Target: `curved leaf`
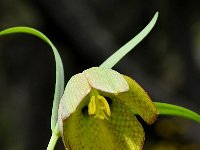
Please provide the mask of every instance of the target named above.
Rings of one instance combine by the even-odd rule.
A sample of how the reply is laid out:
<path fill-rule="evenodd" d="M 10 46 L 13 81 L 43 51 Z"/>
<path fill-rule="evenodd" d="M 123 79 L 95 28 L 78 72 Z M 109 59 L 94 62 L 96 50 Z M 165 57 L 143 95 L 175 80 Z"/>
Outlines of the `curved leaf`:
<path fill-rule="evenodd" d="M 0 36 L 5 35 L 17 33 L 25 33 L 33 35 L 38 37 L 45 41 L 46 43 L 50 45 L 53 51 L 55 57 L 56 67 L 56 81 L 54 97 L 52 113 L 51 122 L 51 127 L 52 131 L 53 131 L 56 125 L 58 112 L 58 108 L 60 100 L 64 90 L 64 71 L 62 61 L 58 52 L 56 48 L 53 44 L 44 34 L 37 30 L 29 27 L 23 27 L 19 26 L 21 27 L 14 27 L 6 29 L 0 32 Z"/>
<path fill-rule="evenodd" d="M 199 123 L 200 123 L 200 115 L 186 108 L 179 106 L 171 104 L 164 103 L 158 102 L 154 102 L 155 105 L 158 110 L 160 115 L 167 115 L 178 116 L 187 118 L 195 121 Z"/>
<path fill-rule="evenodd" d="M 157 11 L 153 18 L 145 28 L 131 40 L 123 46 L 113 54 L 100 65 L 100 67 L 111 68 L 118 62 L 129 52 L 139 43 L 143 40 L 152 29 L 154 26 L 157 20 L 158 16 L 158 12 Z"/>

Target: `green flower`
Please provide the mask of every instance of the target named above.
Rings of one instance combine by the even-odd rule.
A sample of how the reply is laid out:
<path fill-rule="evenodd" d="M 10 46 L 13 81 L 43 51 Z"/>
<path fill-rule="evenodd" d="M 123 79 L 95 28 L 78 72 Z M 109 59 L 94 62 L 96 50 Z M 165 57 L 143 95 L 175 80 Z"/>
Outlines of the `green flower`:
<path fill-rule="evenodd" d="M 66 149 L 73 150 L 141 150 L 144 142 L 144 131 L 142 126 L 135 116 L 135 114 L 139 114 L 147 124 L 151 124 L 156 120 L 158 112 L 156 108 L 145 91 L 132 79 L 113 70 L 99 67 L 93 67 L 73 76 L 68 82 L 59 106 L 58 119 L 59 129 Z"/>

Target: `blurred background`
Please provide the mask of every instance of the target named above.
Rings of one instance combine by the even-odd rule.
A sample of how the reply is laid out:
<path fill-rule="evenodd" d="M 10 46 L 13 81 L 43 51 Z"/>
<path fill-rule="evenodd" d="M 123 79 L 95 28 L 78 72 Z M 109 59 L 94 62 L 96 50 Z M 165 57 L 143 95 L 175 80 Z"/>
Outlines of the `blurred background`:
<path fill-rule="evenodd" d="M 17 26 L 27 26 L 35 28 L 41 31 L 51 39 L 58 49 L 61 55 L 64 64 L 65 72 L 65 81 L 67 82 L 71 76 L 93 66 L 98 66 L 109 56 L 132 38 L 144 28 L 154 15 L 156 11 L 159 11 L 159 17 L 155 27 L 147 37 L 130 53 L 117 64 L 114 69 L 135 79 L 149 94 L 154 101 L 160 101 L 180 105 L 188 108 L 200 113 L 200 6 L 198 0 L 188 0 L 176 1 L 172 0 L 164 1 L 142 0 L 138 1 L 132 0 L 44 0 L 0 0 L 0 30 L 10 27 Z M 50 124 L 51 112 L 55 81 L 55 66 L 53 54 L 50 47 L 40 39 L 29 35 L 19 34 L 0 37 L 0 150 L 41 150 L 46 148 L 51 135 Z M 159 116 L 158 120 L 154 125 L 150 126 L 144 124 L 146 135 L 144 150 L 200 150 L 200 126 L 196 122 L 182 118 L 166 116 Z M 60 139 L 56 146 L 56 150 L 65 149 Z"/>

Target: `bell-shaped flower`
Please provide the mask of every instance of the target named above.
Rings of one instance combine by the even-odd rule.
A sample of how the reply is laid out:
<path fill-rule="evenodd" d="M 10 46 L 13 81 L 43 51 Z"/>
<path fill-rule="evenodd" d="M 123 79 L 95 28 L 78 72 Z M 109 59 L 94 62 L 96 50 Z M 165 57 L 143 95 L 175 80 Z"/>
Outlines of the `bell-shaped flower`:
<path fill-rule="evenodd" d="M 58 119 L 59 129 L 66 149 L 73 150 L 141 150 L 144 142 L 144 131 L 142 126 L 135 116 L 135 114 L 140 115 L 147 124 L 151 124 L 156 120 L 158 112 L 156 108 L 145 91 L 132 79 L 113 70 L 99 67 L 93 67 L 86 70 L 81 73 L 74 75 L 68 82 L 59 106 Z"/>

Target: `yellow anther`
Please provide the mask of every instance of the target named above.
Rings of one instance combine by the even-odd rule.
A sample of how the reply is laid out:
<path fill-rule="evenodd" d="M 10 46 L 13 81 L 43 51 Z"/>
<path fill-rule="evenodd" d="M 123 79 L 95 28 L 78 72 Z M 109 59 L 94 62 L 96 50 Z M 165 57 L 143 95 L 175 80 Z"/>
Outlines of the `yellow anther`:
<path fill-rule="evenodd" d="M 98 95 L 99 105 L 100 103 L 101 108 L 105 113 L 109 118 L 111 114 L 111 113 L 109 105 L 106 99 L 102 96 Z"/>
<path fill-rule="evenodd" d="M 94 115 L 96 111 L 95 97 L 96 96 L 92 96 L 90 99 L 90 101 L 88 105 L 88 114 L 90 115 Z"/>
<path fill-rule="evenodd" d="M 90 101 L 88 105 L 88 114 L 90 115 L 94 115 L 95 118 L 104 119 L 109 119 L 107 118 L 111 116 L 111 113 L 109 105 L 107 101 L 103 96 L 97 95 L 94 96 L 93 94 L 90 99 Z"/>

